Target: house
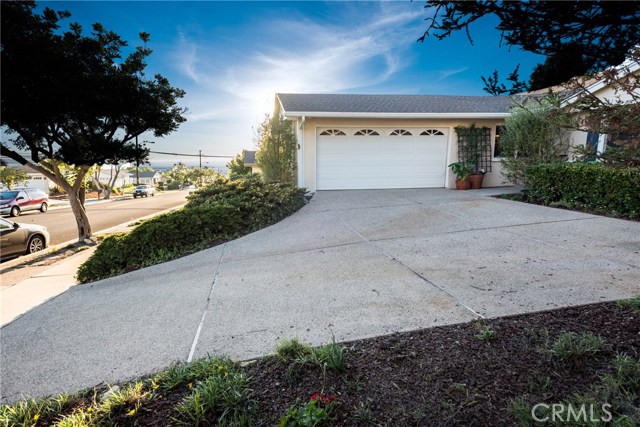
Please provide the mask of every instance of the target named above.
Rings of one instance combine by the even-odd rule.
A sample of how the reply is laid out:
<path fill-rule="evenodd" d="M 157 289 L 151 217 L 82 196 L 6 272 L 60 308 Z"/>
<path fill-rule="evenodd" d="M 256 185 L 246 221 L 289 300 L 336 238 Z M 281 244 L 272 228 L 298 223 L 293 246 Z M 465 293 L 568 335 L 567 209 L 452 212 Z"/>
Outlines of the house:
<path fill-rule="evenodd" d="M 15 167 L 20 169 L 27 173 L 28 179 L 22 186 L 30 188 L 36 188 L 41 190 L 48 194 L 49 194 L 51 186 L 54 185 L 51 180 L 38 171 L 36 171 L 27 165 L 21 165 L 13 159 L 6 157 L 2 157 L 1 162 L 3 166 Z"/>
<path fill-rule="evenodd" d="M 115 167 L 112 165 L 103 165 L 100 169 L 98 176 L 98 179 L 102 184 L 107 185 L 112 181 L 113 177 L 116 173 Z M 125 187 L 133 183 L 133 176 L 131 173 L 121 169 L 118 173 L 118 176 L 113 185 L 113 188 L 117 189 Z"/>
<path fill-rule="evenodd" d="M 300 94 L 282 93 L 276 95 L 274 115 L 279 114 L 292 121 L 298 140 L 297 162 L 298 166 L 297 186 L 310 190 L 412 188 L 455 188 L 455 177 L 447 166 L 458 159 L 458 143 L 454 127 L 472 124 L 490 129 L 491 151 L 484 186 L 498 186 L 505 185 L 500 174 L 500 164 L 495 141 L 513 103 L 509 97 L 477 96 L 382 95 L 318 94 Z"/>
<path fill-rule="evenodd" d="M 244 166 L 246 167 L 250 167 L 252 173 L 260 173 L 260 168 L 257 163 L 256 156 L 256 151 L 243 150 L 243 158 Z"/>
<path fill-rule="evenodd" d="M 588 94 L 602 100 L 612 103 L 637 103 L 640 99 L 640 89 L 638 84 L 640 77 L 640 64 L 636 53 L 636 57 L 630 57 L 621 64 L 610 69 L 614 73 L 617 82 L 612 83 L 610 78 L 604 78 L 601 73 L 583 82 L 583 90 L 573 94 L 569 94 L 563 104 L 565 108 L 570 109 L 573 104 Z M 611 135 L 575 130 L 570 135 L 571 146 L 584 146 L 591 151 L 602 153 L 606 151 L 607 146 L 615 146 L 617 142 L 628 138 L 637 139 L 639 135 Z M 632 82 L 626 90 L 617 83 L 631 80 Z"/>
<path fill-rule="evenodd" d="M 155 186 L 162 181 L 162 174 L 157 171 L 138 171 L 139 184 L 146 184 Z M 135 171 L 133 174 L 133 179 L 135 182 L 136 176 Z"/>

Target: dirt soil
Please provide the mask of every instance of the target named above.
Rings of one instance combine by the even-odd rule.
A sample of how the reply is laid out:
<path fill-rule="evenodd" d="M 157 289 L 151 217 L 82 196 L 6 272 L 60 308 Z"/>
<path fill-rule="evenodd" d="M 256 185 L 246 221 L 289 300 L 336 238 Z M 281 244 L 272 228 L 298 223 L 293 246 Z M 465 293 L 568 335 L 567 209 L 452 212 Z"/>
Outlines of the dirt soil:
<path fill-rule="evenodd" d="M 588 392 L 592 386 L 599 383 L 599 376 L 611 369 L 609 364 L 617 352 L 623 352 L 636 359 L 640 359 L 640 313 L 612 302 L 435 328 L 344 343 L 348 348 L 343 372 L 325 372 L 315 366 L 294 364 L 287 366 L 274 357 L 261 359 L 244 367 L 252 381 L 254 396 L 258 402 L 258 426 L 278 426 L 278 421 L 293 404 L 307 402 L 314 393 L 322 392 L 336 397 L 333 415 L 338 426 L 376 425 L 383 426 L 499 426 L 519 425 L 506 410 L 510 400 L 522 396 L 532 403 L 556 403 L 575 394 Z M 550 346 L 561 333 L 570 331 L 578 333 L 589 331 L 600 336 L 606 341 L 603 351 L 578 363 L 559 361 L 548 352 Z M 184 390 L 144 404 L 131 426 L 163 426 L 171 423 L 172 407 L 186 394 Z M 480 330 L 496 332 L 492 339 L 480 339 Z M 634 404 L 640 405 L 639 396 Z"/>

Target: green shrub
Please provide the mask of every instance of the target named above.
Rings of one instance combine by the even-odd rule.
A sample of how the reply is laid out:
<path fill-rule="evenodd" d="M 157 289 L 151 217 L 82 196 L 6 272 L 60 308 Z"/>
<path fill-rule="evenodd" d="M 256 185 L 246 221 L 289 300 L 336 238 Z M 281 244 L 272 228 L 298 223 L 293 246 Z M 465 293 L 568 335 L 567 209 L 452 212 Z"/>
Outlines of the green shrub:
<path fill-rule="evenodd" d="M 184 398 L 175 408 L 178 415 L 175 421 L 179 424 L 194 426 L 205 424 L 209 425 L 212 418 L 217 419 L 219 424 L 225 422 L 241 419 L 250 420 L 255 408 L 255 402 L 252 398 L 252 391 L 249 387 L 249 381 L 245 374 L 234 370 L 223 373 L 217 373 L 197 383 L 192 393 Z"/>
<path fill-rule="evenodd" d="M 578 363 L 587 357 L 592 356 L 601 351 L 604 345 L 604 340 L 599 336 L 589 332 L 578 334 L 572 332 L 568 332 L 560 335 L 553 345 L 552 352 L 554 356 L 561 360 L 566 360 Z"/>
<path fill-rule="evenodd" d="M 187 208 L 199 206 L 205 206 L 217 204 L 229 205 L 235 207 L 244 221 L 252 223 L 253 231 L 275 222 L 291 214 L 304 205 L 304 190 L 291 185 L 276 183 L 266 183 L 257 176 L 252 175 L 243 179 L 231 180 L 224 177 L 219 177 L 211 184 L 197 191 L 188 197 L 189 201 Z"/>
<path fill-rule="evenodd" d="M 581 209 L 598 213 L 603 213 L 635 219 L 640 217 L 640 168 L 610 168 L 597 163 L 552 163 L 528 167 L 526 173 L 526 184 L 529 190 L 530 197 L 535 201 L 547 205 Z"/>
<path fill-rule="evenodd" d="M 176 190 L 180 188 L 180 183 L 176 181 L 172 181 L 171 183 L 167 184 L 167 189 L 170 190 Z"/>
<path fill-rule="evenodd" d="M 640 294 L 632 298 L 618 301 L 618 306 L 624 308 L 630 309 L 640 313 Z"/>
<path fill-rule="evenodd" d="M 266 184 L 256 179 L 230 181 L 226 178 L 220 176 L 213 183 L 190 196 L 188 204 L 182 209 L 158 216 L 146 221 L 127 234 L 116 235 L 106 238 L 88 260 L 80 266 L 77 276 L 79 282 L 84 283 L 109 277 L 183 256 L 252 232 L 276 222 L 291 214 L 304 205 L 304 190 L 292 186 L 275 184 Z"/>
<path fill-rule="evenodd" d="M 332 424 L 333 419 L 330 413 L 333 407 L 333 402 L 336 396 L 317 393 L 311 397 L 310 401 L 298 407 L 290 407 L 287 412 L 280 420 L 279 427 L 320 427 Z"/>
<path fill-rule="evenodd" d="M 301 342 L 297 337 L 290 339 L 284 339 L 276 345 L 276 353 L 281 360 L 285 363 L 289 363 L 295 360 L 306 356 L 310 354 L 312 350 L 310 346 Z"/>

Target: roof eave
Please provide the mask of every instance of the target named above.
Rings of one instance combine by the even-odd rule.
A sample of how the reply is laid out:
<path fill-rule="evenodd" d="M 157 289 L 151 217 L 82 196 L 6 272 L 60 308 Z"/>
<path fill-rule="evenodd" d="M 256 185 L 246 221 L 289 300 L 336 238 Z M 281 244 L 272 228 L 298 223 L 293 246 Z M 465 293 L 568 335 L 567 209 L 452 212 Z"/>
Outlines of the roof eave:
<path fill-rule="evenodd" d="M 322 112 L 284 111 L 283 114 L 285 118 L 295 118 L 305 116 L 308 118 L 379 118 L 383 119 L 387 118 L 396 119 L 499 119 L 509 117 L 509 112 L 499 113 L 494 112 L 490 113 L 381 113 L 359 112 Z"/>

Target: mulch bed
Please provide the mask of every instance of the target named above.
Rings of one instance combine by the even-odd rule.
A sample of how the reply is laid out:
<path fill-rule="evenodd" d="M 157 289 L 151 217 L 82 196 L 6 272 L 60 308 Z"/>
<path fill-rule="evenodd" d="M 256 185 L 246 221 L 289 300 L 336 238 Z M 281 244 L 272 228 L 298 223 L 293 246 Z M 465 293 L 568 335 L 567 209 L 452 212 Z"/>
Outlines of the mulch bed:
<path fill-rule="evenodd" d="M 348 348 L 344 370 L 339 373 L 328 371 L 324 373 L 317 366 L 292 364 L 288 367 L 274 357 L 261 359 L 243 368 L 252 378 L 254 396 L 258 402 L 258 426 L 276 426 L 280 418 L 293 404 L 308 402 L 313 394 L 321 392 L 337 396 L 333 413 L 337 426 L 370 425 L 419 426 L 505 426 L 518 424 L 507 412 L 508 401 L 526 394 L 530 402 L 557 403 L 574 394 L 588 392 L 608 368 L 617 351 L 640 359 L 640 314 L 632 310 L 620 308 L 614 303 L 598 304 L 436 328 L 344 343 Z M 545 350 L 561 333 L 570 331 L 579 333 L 588 331 L 601 336 L 606 342 L 603 351 L 577 365 L 556 360 Z M 173 407 L 181 396 L 172 395 L 150 402 L 141 408 L 141 415 L 131 424 L 141 426 L 159 426 L 169 424 Z M 489 326 L 496 334 L 492 340 L 478 338 L 480 328 Z"/>

